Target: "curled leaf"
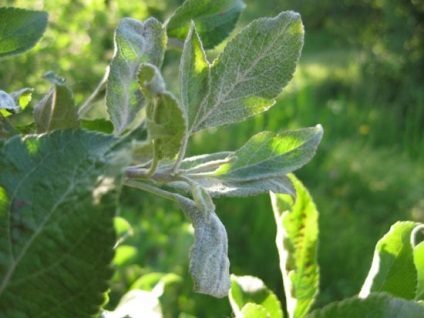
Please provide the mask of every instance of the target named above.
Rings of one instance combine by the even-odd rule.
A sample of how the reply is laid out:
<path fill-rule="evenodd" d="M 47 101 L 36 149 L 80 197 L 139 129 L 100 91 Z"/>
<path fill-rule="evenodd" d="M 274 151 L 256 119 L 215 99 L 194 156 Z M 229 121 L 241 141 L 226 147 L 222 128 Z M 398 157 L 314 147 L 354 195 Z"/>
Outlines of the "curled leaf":
<path fill-rule="evenodd" d="M 190 262 L 189 269 L 194 281 L 194 291 L 220 298 L 227 296 L 231 285 L 229 269 L 228 248 L 228 240 L 226 231 L 224 226 L 214 211 L 209 212 L 208 215 L 200 211 L 196 204 L 192 201 L 180 195 L 174 194 L 174 197 L 191 220 L 195 231 L 194 236 L 194 244 L 190 253 Z"/>

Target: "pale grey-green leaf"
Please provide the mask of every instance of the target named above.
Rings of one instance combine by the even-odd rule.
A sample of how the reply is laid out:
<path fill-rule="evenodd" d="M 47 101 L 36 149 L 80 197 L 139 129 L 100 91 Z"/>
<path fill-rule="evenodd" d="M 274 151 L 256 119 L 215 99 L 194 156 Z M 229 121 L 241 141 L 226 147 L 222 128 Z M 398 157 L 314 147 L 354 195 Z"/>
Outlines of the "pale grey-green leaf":
<path fill-rule="evenodd" d="M 0 90 L 0 110 L 5 110 L 8 112 L 12 113 L 16 113 L 20 111 L 21 109 L 14 98 L 9 94 L 4 91 Z"/>
<path fill-rule="evenodd" d="M 274 104 L 276 98 L 292 77 L 303 45 L 304 30 L 299 14 L 290 11 L 280 13 L 276 18 L 264 18 L 254 21 L 229 42 L 222 54 L 216 59 L 211 68 L 211 78 L 209 94 L 203 101 L 191 127 L 191 133 L 210 127 L 238 122 L 266 110 Z"/>
<path fill-rule="evenodd" d="M 144 99 L 140 90 L 137 77 L 139 69 L 141 63 L 146 62 L 159 66 L 162 64 L 163 59 L 166 46 L 167 37 L 162 25 L 158 20 L 151 18 L 143 22 L 128 18 L 124 18 L 120 22 L 115 32 L 115 52 L 110 67 L 110 72 L 108 78 L 106 100 L 107 108 L 115 129 L 115 134 L 119 134 L 126 130 L 138 125 L 140 120 L 140 111 L 144 104 Z"/>
<path fill-rule="evenodd" d="M 208 92 L 210 77 L 210 67 L 208 62 L 200 39 L 196 31 L 194 24 L 192 24 L 186 40 L 184 44 L 180 65 L 179 76 L 180 92 L 182 105 L 188 124 L 188 129 L 190 129 L 199 110 L 202 101 Z"/>
<path fill-rule="evenodd" d="M 138 76 L 138 80 L 141 90 L 145 97 L 151 98 L 159 95 L 165 92 L 165 83 L 161 74 L 159 68 L 152 64 L 148 63 L 141 64 Z"/>
<path fill-rule="evenodd" d="M 314 155 L 323 135 L 322 126 L 318 125 L 314 127 L 282 132 L 283 133 L 266 132 L 262 132 L 254 136 L 241 148 L 234 153 L 235 160 L 229 162 L 224 164 L 215 172 L 211 175 L 227 180 L 246 181 L 281 176 L 285 175 L 301 167 L 309 161 Z"/>
<path fill-rule="evenodd" d="M 213 197 L 244 197 L 253 196 L 271 191 L 275 193 L 281 193 L 288 194 L 294 198 L 296 197 L 296 193 L 292 183 L 287 176 L 280 176 L 282 177 L 269 178 L 246 181 L 242 181 L 222 180 L 218 178 L 210 177 L 192 177 L 193 182 L 197 183 L 205 189 Z M 182 192 L 189 193 L 189 188 L 185 182 L 176 182 L 168 184 L 168 185 Z"/>
<path fill-rule="evenodd" d="M 174 197 L 191 220 L 195 231 L 194 236 L 194 244 L 190 253 L 190 262 L 189 269 L 194 281 L 194 291 L 220 298 L 227 296 L 231 285 L 229 269 L 228 248 L 228 240 L 226 231 L 224 226 L 214 211 L 207 213 L 200 211 L 194 202 L 180 195 L 174 194 Z"/>

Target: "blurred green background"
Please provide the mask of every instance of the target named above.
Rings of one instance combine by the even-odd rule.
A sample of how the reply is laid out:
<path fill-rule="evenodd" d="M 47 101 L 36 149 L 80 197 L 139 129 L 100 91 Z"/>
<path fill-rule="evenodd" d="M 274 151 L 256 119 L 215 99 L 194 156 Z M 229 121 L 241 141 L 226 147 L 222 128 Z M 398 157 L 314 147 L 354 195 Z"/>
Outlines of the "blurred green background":
<path fill-rule="evenodd" d="M 310 126 L 321 123 L 325 130 L 325 135 L 315 158 L 297 174 L 309 189 L 320 211 L 320 234 L 319 261 L 321 268 L 321 284 L 317 307 L 358 293 L 371 263 L 374 245 L 395 221 L 409 219 L 424 222 L 424 2 L 417 0 L 352 0 L 334 1 L 290 0 L 286 1 L 264 0 L 246 0 L 247 7 L 240 19 L 238 29 L 253 19 L 263 16 L 274 16 L 283 10 L 294 10 L 301 13 L 306 32 L 304 50 L 293 80 L 270 111 L 243 123 L 213 130 L 194 136 L 188 152 L 193 155 L 216 151 L 235 150 L 256 133 L 263 130 L 278 130 Z M 48 30 L 38 46 L 26 54 L 0 61 L 0 90 L 12 91 L 25 87 L 35 87 L 32 106 L 47 92 L 48 84 L 41 75 L 50 69 L 67 79 L 75 94 L 76 101 L 81 104 L 99 82 L 113 54 L 113 31 L 121 17 L 129 16 L 140 20 L 152 15 L 164 21 L 182 1 L 70 0 L 42 0 L 28 1 L 0 0 L 1 5 L 47 10 L 50 14 Z M 164 277 L 166 285 L 161 301 L 165 317 L 230 317 L 231 311 L 227 299 L 218 300 L 191 292 L 192 282 L 187 273 L 188 252 L 192 242 L 192 229 L 177 206 L 162 199 L 133 189 L 124 189 L 120 215 L 130 222 L 134 233 L 118 248 L 115 262 L 118 269 L 111 288 L 109 309 L 113 307 L 130 286 L 149 288 L 162 276 L 151 273 L 175 273 Z M 229 237 L 229 253 L 232 273 L 258 276 L 283 299 L 282 284 L 275 241 L 276 231 L 268 195 L 253 198 L 217 200 L 217 212 L 227 229 Z M 175 87 L 177 52 L 169 52 L 163 69 L 169 87 Z M 96 117 L 104 115 L 104 101 L 98 101 L 99 106 L 89 116 Z M 209 57 L 216 56 L 220 45 Z"/>

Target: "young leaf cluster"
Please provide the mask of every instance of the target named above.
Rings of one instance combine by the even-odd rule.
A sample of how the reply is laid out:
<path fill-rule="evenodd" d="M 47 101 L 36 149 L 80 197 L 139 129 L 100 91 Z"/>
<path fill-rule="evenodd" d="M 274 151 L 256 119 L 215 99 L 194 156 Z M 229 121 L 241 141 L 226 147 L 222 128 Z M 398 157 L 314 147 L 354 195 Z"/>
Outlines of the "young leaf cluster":
<path fill-rule="evenodd" d="M 320 125 L 291 131 L 261 132 L 253 136 L 239 150 L 186 157 L 191 136 L 205 129 L 236 123 L 269 109 L 292 77 L 302 48 L 304 32 L 299 14 L 290 11 L 281 13 L 274 17 L 255 20 L 236 35 L 214 61 L 209 60 L 207 50 L 222 42 L 232 31 L 245 3 L 239 0 L 209 1 L 188 0 L 164 23 L 154 18 L 141 21 L 126 17 L 120 21 L 114 33 L 114 55 L 98 88 L 82 105 L 76 105 L 71 89 L 63 78 L 51 72 L 44 74 L 52 87 L 33 107 L 33 122 L 27 127 L 14 127 L 6 116 L 17 113 L 28 105 L 32 89 L 26 88 L 10 93 L 0 91 L 0 249 L 0 312 L 19 315 L 82 316 L 95 313 L 102 304 L 110 275 L 109 264 L 115 239 L 112 222 L 118 193 L 122 185 L 138 188 L 177 202 L 194 226 L 194 243 L 190 253 L 190 272 L 193 278 L 195 291 L 217 297 L 227 296 L 231 285 L 227 232 L 217 214 L 213 197 L 244 197 L 271 191 L 296 198 L 295 186 L 287 175 L 307 163 L 314 155 L 324 133 Z M 30 49 L 40 38 L 47 24 L 47 13 L 9 8 L 0 8 L 2 18 L 0 32 L 0 57 L 7 57 Z M 178 79 L 179 91 L 172 92 L 161 69 L 167 49 L 178 49 L 181 54 Z M 91 108 L 93 98 L 104 85 L 106 89 L 105 106 L 110 117 L 91 122 L 84 116 Z M 76 297 L 79 281 L 87 283 L 93 288 L 90 297 Z M 74 301 L 61 302 L 67 298 L 65 289 L 70 292 Z M 82 272 L 76 281 L 71 275 L 77 272 Z M 46 289 L 37 294 L 40 283 Z M 33 309 L 28 302 L 32 297 L 35 304 Z M 69 284 L 61 291 L 62 280 Z M 15 299 L 18 294 L 25 306 Z M 112 125 L 110 134 L 103 133 Z M 77 310 L 77 302 L 84 303 Z M 100 254 L 91 252 L 100 248 Z"/>

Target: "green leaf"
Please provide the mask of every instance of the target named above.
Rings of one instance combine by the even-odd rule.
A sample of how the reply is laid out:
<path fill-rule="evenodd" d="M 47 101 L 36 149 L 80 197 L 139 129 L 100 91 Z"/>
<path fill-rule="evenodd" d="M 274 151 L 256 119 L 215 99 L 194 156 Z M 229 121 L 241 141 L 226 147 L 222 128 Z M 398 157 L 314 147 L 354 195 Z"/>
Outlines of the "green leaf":
<path fill-rule="evenodd" d="M 140 124 L 140 119 L 142 115 L 140 111 L 144 104 L 144 97 L 142 96 L 138 82 L 138 74 L 141 63 L 147 62 L 159 66 L 162 64 L 167 40 L 166 34 L 160 22 L 154 18 L 150 18 L 143 22 L 129 18 L 125 18 L 120 21 L 115 33 L 115 53 L 111 63 L 107 86 L 106 101 L 108 112 L 115 129 L 115 134 L 120 134 L 126 130 L 136 127 Z"/>
<path fill-rule="evenodd" d="M 3 57 L 12 55 L 22 53 L 32 48 L 39 40 L 43 34 L 48 24 L 48 13 L 44 11 L 37 11 L 6 7 L 0 7 L 0 58 Z"/>
<path fill-rule="evenodd" d="M 387 292 L 395 296 L 407 299 L 414 299 L 417 283 L 417 273 L 414 262 L 412 246 L 410 240 L 411 233 L 417 223 L 412 222 L 397 222 L 391 227 L 389 232 L 377 243 L 371 267 L 367 277 L 361 290 L 359 296 L 363 298 L 367 297 L 369 293 L 376 292 Z"/>
<path fill-rule="evenodd" d="M 247 303 L 243 308 L 241 312 L 241 317 L 246 318 L 266 318 L 270 317 L 267 313 L 266 309 L 261 306 L 261 305 L 251 303 Z"/>
<path fill-rule="evenodd" d="M 167 158 L 173 158 L 179 151 L 181 147 L 182 141 L 186 131 L 185 121 L 183 117 L 183 113 L 175 97 L 170 92 L 165 92 L 154 99 L 152 109 L 148 108 L 147 115 L 146 126 L 152 139 L 153 139 L 156 155 L 158 159 Z"/>
<path fill-rule="evenodd" d="M 413 253 L 414 253 L 414 259 L 415 267 L 417 271 L 417 289 L 415 295 L 415 299 L 418 300 L 424 301 L 424 242 L 422 242 L 415 246 Z"/>
<path fill-rule="evenodd" d="M 228 248 L 228 240 L 225 228 L 214 211 L 207 213 L 200 211 L 194 202 L 184 197 L 177 194 L 172 194 L 183 210 L 192 222 L 195 231 L 194 236 L 194 244 L 190 252 L 190 258 L 189 271 L 193 278 L 194 282 L 194 291 L 220 298 L 227 296 L 231 285 L 229 269 Z"/>
<path fill-rule="evenodd" d="M 180 92 L 182 105 L 188 124 L 188 128 L 190 129 L 199 110 L 201 103 L 208 91 L 210 78 L 210 68 L 200 39 L 195 29 L 194 24 L 192 24 L 186 40 L 184 44 L 180 65 L 179 76 Z"/>
<path fill-rule="evenodd" d="M 319 278 L 319 267 L 317 261 L 318 231 L 318 212 L 314 203 L 309 193 L 303 185 L 293 174 L 289 176 L 294 185 L 297 196 L 296 200 L 293 204 L 293 198 L 287 195 L 283 195 L 271 193 L 271 199 L 277 227 L 277 237 L 276 241 L 280 260 L 280 267 L 283 277 L 284 286 L 287 310 L 289 317 L 303 317 L 308 311 L 312 305 L 318 292 Z"/>
<path fill-rule="evenodd" d="M 15 131 L 14 129 L 7 120 L 7 119 L 3 117 L 3 116 L 0 111 L 0 139 L 4 138 L 5 139 L 9 138 L 17 133 Z"/>
<path fill-rule="evenodd" d="M 209 93 L 200 106 L 192 125 L 190 132 L 194 133 L 205 128 L 238 122 L 264 111 L 273 105 L 276 98 L 292 77 L 303 45 L 303 26 L 299 14 L 292 12 L 282 12 L 277 17 L 259 19 L 251 23 L 232 40 L 228 44 L 223 52 L 214 62 L 211 69 L 211 77 Z"/>
<path fill-rule="evenodd" d="M 108 120 L 101 118 L 97 119 L 89 120 L 81 120 L 81 124 L 82 128 L 89 130 L 105 133 L 110 134 L 113 132 L 113 124 Z"/>
<path fill-rule="evenodd" d="M 149 291 L 153 290 L 158 284 L 162 284 L 166 286 L 169 285 L 182 282 L 182 277 L 174 273 L 166 273 L 152 272 L 142 276 L 138 279 L 131 285 L 130 289 L 139 289 Z"/>
<path fill-rule="evenodd" d="M 236 151 L 234 155 L 235 159 L 223 165 L 215 172 L 211 175 L 227 180 L 246 181 L 266 178 L 283 176 L 299 168 L 308 162 L 313 156 L 322 137 L 323 131 L 321 125 L 315 127 L 277 133 L 271 132 L 261 132 L 251 138 L 243 147 Z"/>
<path fill-rule="evenodd" d="M 55 75 L 51 73 L 47 73 L 44 77 L 53 84 L 49 91 L 34 107 L 34 117 L 38 133 L 41 133 L 51 131 L 57 129 L 76 129 L 80 128 L 80 122 L 78 116 L 78 109 L 75 103 L 72 92 L 66 84 L 64 79 L 59 78 Z"/>
<path fill-rule="evenodd" d="M 242 0 L 218 0 L 214 1 L 206 0 L 186 0 L 176 11 L 170 18 L 167 24 L 168 35 L 183 42 L 189 32 L 191 21 L 194 21 L 206 48 L 212 48 L 223 41 L 230 33 L 234 28 L 242 10 L 246 7 Z"/>
<path fill-rule="evenodd" d="M 123 175 L 123 167 L 127 165 L 130 157 L 127 151 L 113 137 L 77 130 L 79 131 L 57 131 L 39 136 L 15 137 L 0 144 L 0 317 L 90 317 L 98 312 L 101 306 L 105 302 L 108 282 L 113 272 L 110 264 L 114 255 L 113 248 L 116 241 L 114 230 L 113 221 Z"/>
<path fill-rule="evenodd" d="M 267 288 L 263 282 L 259 278 L 251 276 L 239 276 L 231 275 L 231 288 L 229 296 L 230 301 L 233 311 L 237 318 L 242 313 L 246 314 L 247 313 L 242 311 L 245 310 L 246 305 L 251 304 L 255 304 L 261 306 L 263 310 L 260 312 L 265 311 L 265 317 L 274 318 L 279 318 L 283 317 L 283 314 L 279 300 L 273 292 Z"/>
<path fill-rule="evenodd" d="M 424 306 L 423 306 L 416 302 L 394 297 L 388 294 L 382 293 L 372 293 L 367 298 L 363 299 L 356 297 L 349 298 L 339 302 L 335 302 L 321 309 L 316 310 L 305 316 L 304 318 L 376 318 L 413 318 L 424 317 Z"/>

